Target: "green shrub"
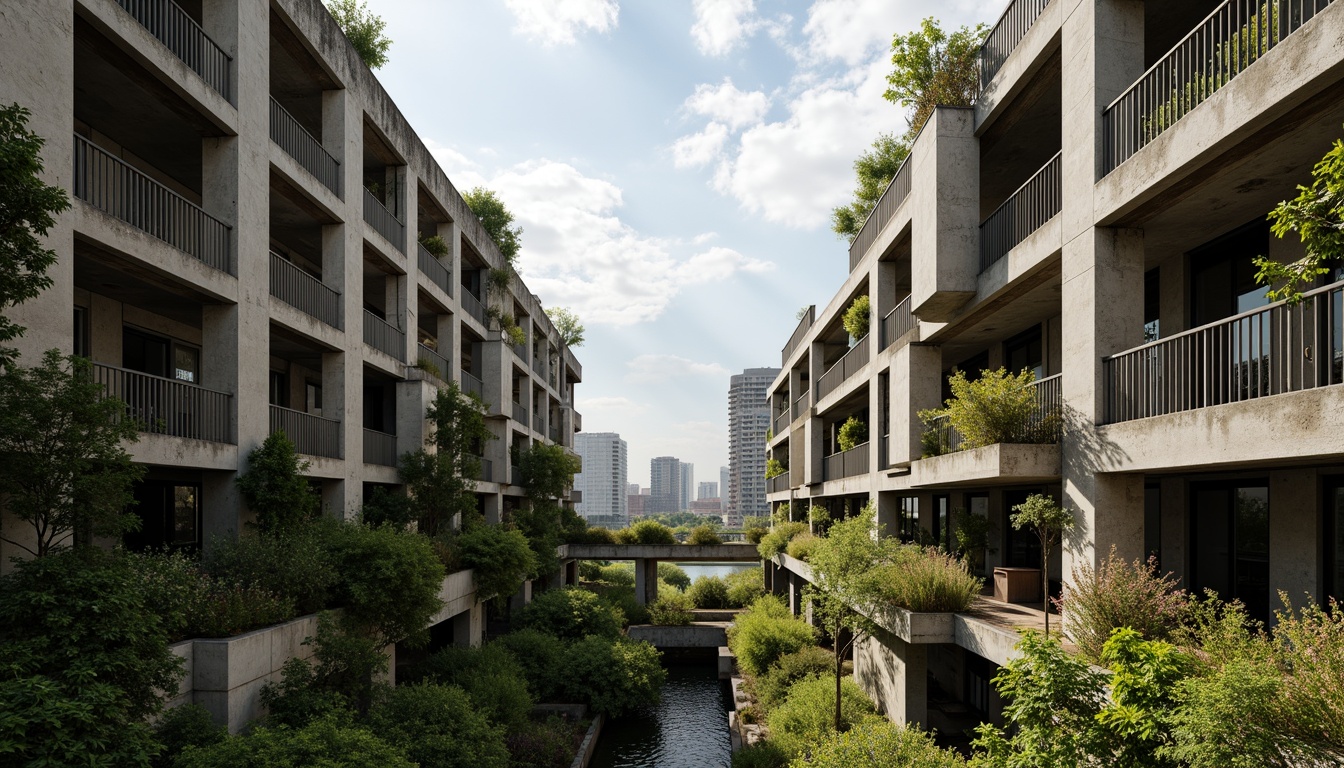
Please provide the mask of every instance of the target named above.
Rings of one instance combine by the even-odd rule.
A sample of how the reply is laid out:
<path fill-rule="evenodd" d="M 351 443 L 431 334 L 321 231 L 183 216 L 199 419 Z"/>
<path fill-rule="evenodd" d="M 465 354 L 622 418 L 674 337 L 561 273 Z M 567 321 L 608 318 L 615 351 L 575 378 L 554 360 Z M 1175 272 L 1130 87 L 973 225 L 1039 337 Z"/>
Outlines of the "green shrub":
<path fill-rule="evenodd" d="M 878 591 L 887 602 L 910 611 L 921 612 L 960 612 L 969 608 L 982 591 L 982 581 L 969 573 L 963 561 L 936 549 L 907 545 L 895 550 L 892 561 L 878 566 L 871 572 Z"/>
<path fill-rule="evenodd" d="M 706 524 L 697 526 L 691 529 L 686 541 L 687 545 L 708 546 L 715 546 L 723 544 L 722 540 L 712 526 Z"/>
<path fill-rule="evenodd" d="M 217 579 L 205 574 L 193 560 L 180 552 L 126 553 L 124 562 L 135 574 L 147 606 L 161 618 L 172 642 L 194 637 L 209 638 L 226 637 L 289 620 L 295 615 L 293 600 L 254 583 Z"/>
<path fill-rule="evenodd" d="M 651 520 L 641 520 L 628 527 L 614 532 L 614 536 L 618 544 L 657 545 L 668 545 L 677 543 L 672 529 L 658 522 Z"/>
<path fill-rule="evenodd" d="M 773 741 L 786 752 L 796 757 L 802 754 L 811 745 L 819 742 L 829 735 L 835 733 L 835 682 L 829 678 L 805 679 L 791 688 L 784 702 L 767 714 L 767 722 Z M 851 677 L 844 677 L 841 686 L 841 733 L 870 718 L 876 718 L 876 711 L 871 701 Z"/>
<path fill-rule="evenodd" d="M 611 530 L 599 527 L 590 527 L 579 531 L 571 531 L 566 534 L 565 539 L 566 543 L 581 545 L 591 545 L 596 546 L 613 545 L 617 543 L 617 539 Z"/>
<path fill-rule="evenodd" d="M 679 566 L 673 563 L 667 562 L 659 562 L 657 568 L 657 576 L 660 582 L 665 582 L 678 591 L 683 591 L 690 587 L 691 580 L 688 574 Z"/>
<path fill-rule="evenodd" d="M 563 639 L 577 640 L 592 635 L 608 638 L 614 638 L 620 636 L 623 618 L 619 610 L 602 601 L 592 592 L 574 587 L 565 587 L 546 591 L 534 597 L 531 603 L 522 610 L 519 617 L 519 627 L 537 629 Z"/>
<path fill-rule="evenodd" d="M 869 331 L 871 316 L 871 302 L 868 294 L 862 294 L 853 300 L 842 316 L 842 325 L 852 338 L 857 341 L 867 335 Z"/>
<path fill-rule="evenodd" d="M 311 464 L 300 457 L 293 442 L 281 431 L 270 434 L 261 445 L 248 453 L 248 470 L 236 478 L 236 482 L 248 508 L 257 516 L 256 524 L 262 531 L 271 532 L 296 529 L 317 515 L 321 498 L 304 475 Z"/>
<path fill-rule="evenodd" d="M 457 544 L 461 561 L 465 567 L 472 569 L 479 599 L 486 600 L 495 597 L 510 597 L 519 591 L 527 577 L 536 573 L 537 562 L 526 537 L 518 530 L 506 529 L 497 525 L 478 525 L 458 536 Z"/>
<path fill-rule="evenodd" d="M 943 409 L 920 412 L 920 416 L 927 424 L 940 415 L 945 415 L 953 428 L 961 435 L 961 448 L 965 450 L 998 443 L 1045 443 L 1057 441 L 1062 415 L 1057 408 L 1043 414 L 1038 411 L 1034 372 L 1025 369 L 1017 375 L 1000 368 L 982 371 L 978 379 L 970 381 L 963 370 L 955 372 L 948 381 L 953 396 L 946 401 Z"/>
<path fill-rule="evenodd" d="M 746 746 L 732 754 L 731 768 L 783 768 L 788 765 L 790 758 L 786 752 L 770 741 L 761 741 L 754 745 Z"/>
<path fill-rule="evenodd" d="M 774 525 L 770 532 L 763 537 L 758 546 L 758 552 L 762 559 L 771 559 L 776 555 L 786 551 L 788 543 L 796 536 L 808 530 L 808 524 L 801 522 L 781 522 Z"/>
<path fill-rule="evenodd" d="M 564 686 L 567 697 L 587 704 L 595 711 L 615 717 L 637 707 L 657 702 L 666 674 L 660 664 L 661 653 L 650 644 L 621 638 L 614 640 L 598 636 L 588 636 L 571 644 L 566 652 L 564 667 L 567 677 Z"/>
<path fill-rule="evenodd" d="M 772 456 L 767 458 L 765 478 L 770 479 L 782 475 L 788 472 L 788 468 L 780 461 L 776 458 Z"/>
<path fill-rule="evenodd" d="M 841 451 L 848 451 L 868 441 L 868 431 L 867 424 L 851 415 L 841 426 L 838 432 L 837 439 L 838 446 Z"/>
<path fill-rule="evenodd" d="M 333 563 L 342 577 L 336 591 L 337 603 L 345 608 L 344 621 L 376 636 L 386 643 L 407 642 L 413 645 L 427 640 L 428 620 L 442 605 L 438 595 L 446 572 L 429 540 L 422 535 L 386 528 L 370 529 L 360 524 L 332 522 L 327 525 L 325 534 Z"/>
<path fill-rule="evenodd" d="M 815 646 L 807 646 L 797 651 L 779 657 L 776 662 L 763 673 L 753 679 L 752 688 L 762 708 L 768 711 L 781 705 L 794 685 L 802 681 L 815 678 L 833 679 L 835 668 L 835 657 L 831 651 Z"/>
<path fill-rule="evenodd" d="M 686 626 L 690 624 L 694 617 L 692 612 L 693 604 L 688 596 L 680 591 L 661 591 L 658 598 L 649 606 L 650 622 L 656 625 L 667 626 Z"/>
<path fill-rule="evenodd" d="M 1102 648 L 1115 628 L 1125 627 L 1137 630 L 1145 639 L 1162 640 L 1170 638 L 1186 617 L 1190 606 L 1188 596 L 1177 588 L 1176 579 L 1170 574 L 1159 576 L 1155 562 L 1126 561 L 1118 556 L 1113 548 L 1096 569 L 1085 563 L 1074 568 L 1072 581 L 1067 582 L 1059 604 L 1063 615 L 1065 633 L 1088 659 L 1099 660 Z"/>
<path fill-rule="evenodd" d="M 535 629 L 519 629 L 504 635 L 493 642 L 508 651 L 517 663 L 534 699 L 540 702 L 552 702 L 558 699 L 561 689 L 562 664 L 566 648 L 564 642 L 557 637 Z"/>
<path fill-rule="evenodd" d="M 727 599 L 729 608 L 744 608 L 765 594 L 763 569 L 760 565 L 749 569 L 733 572 L 725 578 L 728 588 Z"/>
<path fill-rule="evenodd" d="M 568 768 L 571 764 L 575 754 L 576 726 L 556 717 L 552 717 L 543 722 L 531 722 L 506 737 L 506 744 L 508 749 L 510 768 Z"/>
<path fill-rule="evenodd" d="M 759 544 L 764 536 L 769 533 L 769 518 L 759 517 L 751 517 L 744 520 L 743 531 L 746 541 L 751 544 Z"/>
<path fill-rule="evenodd" d="M 831 733 L 809 747 L 810 755 L 807 759 L 799 758 L 790 764 L 790 768 L 853 768 L 858 765 L 867 768 L 962 768 L 968 763 L 955 751 L 938 747 L 930 734 L 916 728 L 898 725 L 884 720 L 875 719 L 859 723 L 851 730 L 839 734 Z"/>
<path fill-rule="evenodd" d="M 203 748 L 188 747 L 178 759 L 174 768 L 262 768 L 266 766 L 320 766 L 324 768 L 366 768 L 373 765 L 382 768 L 417 768 L 403 752 L 363 727 L 354 726 L 338 718 L 325 718 L 299 729 L 284 727 L 260 727 L 244 736 L 232 736 L 216 744 Z"/>
<path fill-rule="evenodd" d="M 153 760 L 153 768 L 170 768 L 177 756 L 187 747 L 207 747 L 223 740 L 228 734 L 227 729 L 214 723 L 209 712 L 202 706 L 195 704 L 184 704 L 167 710 L 154 726 L 154 736 L 164 748 Z"/>
<path fill-rule="evenodd" d="M 385 487 L 379 486 L 374 488 L 361 507 L 359 518 L 360 522 L 370 527 L 391 526 L 395 528 L 406 528 L 415 518 L 410 497 L 403 493 L 392 491 Z M 440 378 L 444 375 L 434 364 L 421 357 L 415 366 Z"/>
<path fill-rule="evenodd" d="M 687 592 L 687 596 L 695 608 L 704 609 L 725 609 L 729 607 L 729 590 L 728 583 L 722 578 L 715 576 L 701 576 L 694 581 Z"/>
<path fill-rule="evenodd" d="M 295 616 L 291 601 L 254 585 L 234 585 L 209 580 L 190 627 L 190 636 L 212 638 L 229 637 L 263 627 L 285 622 Z"/>
<path fill-rule="evenodd" d="M 466 691 L 475 707 L 493 722 L 511 728 L 525 721 L 534 703 L 528 688 L 526 674 L 521 664 L 505 646 L 497 643 L 490 643 L 478 648 L 448 646 L 432 654 L 418 669 L 420 679 L 439 685 L 455 685 Z"/>
<path fill-rule="evenodd" d="M 788 543 L 786 551 L 789 556 L 807 562 L 813 551 L 824 539 L 806 531 L 791 539 Z"/>
<path fill-rule="evenodd" d="M 369 724 L 375 733 L 404 752 L 408 758 L 423 768 L 507 768 L 508 756 L 503 729 L 490 723 L 487 712 L 481 711 L 476 698 L 454 685 L 414 684 L 387 688 L 381 691 L 370 713 Z"/>
<path fill-rule="evenodd" d="M 255 585 L 262 589 L 292 599 L 298 615 L 311 614 L 329 607 L 334 588 L 340 576 L 322 541 L 322 529 L 303 528 L 290 530 L 272 535 L 245 535 L 234 539 L 213 541 L 203 560 L 203 569 L 212 576 L 232 584 Z"/>
<path fill-rule="evenodd" d="M 804 647 L 815 644 L 816 634 L 814 628 L 802 620 L 791 615 L 788 609 L 779 599 L 772 596 L 765 596 L 754 602 L 750 608 L 740 613 L 728 631 L 728 643 L 743 670 L 752 675 L 761 675 L 782 656 L 799 651 Z"/>
<path fill-rule="evenodd" d="M 601 566 L 597 580 L 613 585 L 634 586 L 635 578 L 633 563 L 623 562 Z"/>
<path fill-rule="evenodd" d="M 603 583 L 590 584 L 586 588 L 597 594 L 603 603 L 619 612 L 621 616 L 622 627 L 650 623 L 650 617 L 647 606 L 639 603 L 636 597 L 632 576 L 631 583 L 627 584 L 612 585 Z"/>

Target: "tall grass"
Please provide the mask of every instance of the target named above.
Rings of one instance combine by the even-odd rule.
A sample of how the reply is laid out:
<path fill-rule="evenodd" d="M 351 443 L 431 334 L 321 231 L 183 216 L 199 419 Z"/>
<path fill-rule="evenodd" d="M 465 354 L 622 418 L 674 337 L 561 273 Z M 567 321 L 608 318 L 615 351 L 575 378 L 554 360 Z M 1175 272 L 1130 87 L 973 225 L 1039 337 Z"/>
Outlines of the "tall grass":
<path fill-rule="evenodd" d="M 891 560 L 876 567 L 872 573 L 876 589 L 884 601 L 913 612 L 960 612 L 969 608 L 982 589 L 982 580 L 972 575 L 961 561 L 934 548 L 904 546 L 895 551 Z"/>

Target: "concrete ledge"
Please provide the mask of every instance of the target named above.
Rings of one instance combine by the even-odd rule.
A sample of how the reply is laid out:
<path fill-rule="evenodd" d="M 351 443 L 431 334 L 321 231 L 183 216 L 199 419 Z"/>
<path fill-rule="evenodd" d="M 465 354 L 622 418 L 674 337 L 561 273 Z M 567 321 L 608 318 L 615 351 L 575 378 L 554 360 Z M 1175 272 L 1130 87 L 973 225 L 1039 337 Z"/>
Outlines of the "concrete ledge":
<path fill-rule="evenodd" d="M 1015 647 L 1021 637 L 1019 633 L 1011 629 L 996 625 L 982 619 L 966 614 L 956 614 L 954 618 L 955 640 L 956 645 L 1002 666 L 1018 656 Z"/>
<path fill-rule="evenodd" d="M 1065 4 L 1052 2 L 1047 5 L 977 99 L 975 106 L 977 136 L 1003 112 L 1003 107 L 1011 103 L 1026 87 L 1057 48 L 1064 15 L 1061 7 Z"/>
<path fill-rule="evenodd" d="M 648 642 L 660 649 L 667 648 L 711 648 L 718 649 L 727 644 L 726 632 L 728 624 L 720 622 L 699 622 L 684 626 L 633 625 L 628 628 L 627 635 L 630 639 Z"/>
<path fill-rule="evenodd" d="M 1010 481 L 1015 482 L 1047 482 L 1059 480 L 1061 470 L 1061 455 L 1059 444 L 1005 444 L 1002 443 L 918 460 L 911 464 L 911 487 L 920 488 L 970 486 L 986 482 Z"/>
<path fill-rule="evenodd" d="M 227 726 L 231 733 L 237 733 L 248 723 L 261 715 L 260 690 L 266 683 L 279 680 L 281 667 L 292 658 L 308 658 L 313 651 L 302 642 L 316 633 L 317 617 L 312 615 L 228 638 L 210 639 L 196 639 L 177 644 L 175 649 L 188 643 L 192 645 L 190 693 L 181 688 L 174 700 L 181 704 L 191 701 L 207 708 L 216 723 Z"/>
<path fill-rule="evenodd" d="M 594 718 L 580 745 L 575 758 L 570 768 L 586 768 L 591 760 L 593 754 L 605 720 L 604 715 L 599 712 Z"/>
<path fill-rule="evenodd" d="M 719 680 L 732 680 L 735 670 L 735 657 L 730 649 L 726 646 L 722 646 L 718 648 L 717 668 Z"/>
<path fill-rule="evenodd" d="M 743 543 L 706 546 L 676 544 L 670 545 L 579 545 L 575 544 L 561 545 L 558 549 L 558 555 L 563 559 L 594 560 L 631 560 L 642 559 L 677 562 L 741 562 L 756 561 L 760 559 L 755 545 Z"/>
<path fill-rule="evenodd" d="M 145 464 L 227 471 L 236 471 L 238 464 L 238 448 L 235 444 L 200 440 L 141 432 L 139 441 L 127 447 L 134 461 Z"/>
<path fill-rule="evenodd" d="M 443 604 L 442 608 L 431 617 L 429 624 L 434 625 L 472 608 L 476 603 L 476 587 L 474 581 L 474 570 L 466 569 L 449 574 L 443 581 L 438 596 Z"/>
<path fill-rule="evenodd" d="M 872 610 L 868 614 L 877 624 L 905 642 L 913 644 L 943 644 L 955 642 L 954 619 L 955 613 L 938 613 L 914 612 L 895 606 L 886 606 Z"/>
<path fill-rule="evenodd" d="M 794 573 L 802 578 L 809 583 L 813 583 L 813 576 L 811 568 L 807 563 L 784 553 L 780 553 L 773 558 L 773 562 L 778 566 L 786 569 Z"/>

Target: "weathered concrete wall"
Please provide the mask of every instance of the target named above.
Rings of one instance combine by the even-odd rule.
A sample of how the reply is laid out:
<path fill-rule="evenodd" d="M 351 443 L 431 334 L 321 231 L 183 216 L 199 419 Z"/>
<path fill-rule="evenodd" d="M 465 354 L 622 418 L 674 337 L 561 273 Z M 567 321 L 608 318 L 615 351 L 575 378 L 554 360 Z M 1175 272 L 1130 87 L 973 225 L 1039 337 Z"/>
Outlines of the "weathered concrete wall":
<path fill-rule="evenodd" d="M 634 625 L 628 628 L 627 635 L 630 639 L 648 642 L 659 648 L 719 648 L 727 644 L 726 630 L 729 624 L 725 622 L 697 622 L 687 626 Z"/>

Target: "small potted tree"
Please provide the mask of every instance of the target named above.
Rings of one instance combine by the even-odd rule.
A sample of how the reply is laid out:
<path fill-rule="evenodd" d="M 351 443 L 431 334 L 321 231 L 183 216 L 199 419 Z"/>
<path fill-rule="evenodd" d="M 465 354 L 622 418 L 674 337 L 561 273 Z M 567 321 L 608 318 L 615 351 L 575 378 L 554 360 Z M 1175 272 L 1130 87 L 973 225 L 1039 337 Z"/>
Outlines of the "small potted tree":
<path fill-rule="evenodd" d="M 1048 571 L 1050 554 L 1065 532 L 1074 526 L 1073 514 L 1063 508 L 1051 497 L 1040 494 L 1032 494 L 1021 504 L 1015 506 L 1009 521 L 1017 531 L 1025 528 L 1035 533 L 1040 541 L 1042 553 L 1041 571 L 1043 610 L 1045 617 L 1045 635 L 1049 637 L 1049 604 Z"/>

